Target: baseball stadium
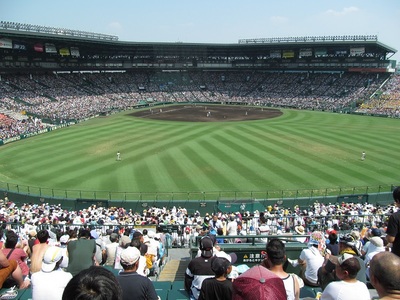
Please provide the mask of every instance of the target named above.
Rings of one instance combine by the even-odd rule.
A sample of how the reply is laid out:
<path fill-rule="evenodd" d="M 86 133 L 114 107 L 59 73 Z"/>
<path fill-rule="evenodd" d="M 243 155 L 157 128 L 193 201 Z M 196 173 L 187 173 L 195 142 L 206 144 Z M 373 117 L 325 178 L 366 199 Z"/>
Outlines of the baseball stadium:
<path fill-rule="evenodd" d="M 253 213 L 280 207 L 289 212 L 310 208 L 316 203 L 324 205 L 352 203 L 384 206 L 393 203 L 392 192 L 399 183 L 400 79 L 393 56 L 397 50 L 380 42 L 377 35 L 335 36 L 313 36 L 255 39 L 243 39 L 233 44 L 121 42 L 117 36 L 36 25 L 0 21 L 0 198 L 3 204 L 63 207 L 67 210 L 81 212 L 94 207 L 115 208 L 115 212 L 129 210 L 150 215 L 155 208 L 182 209 L 188 214 L 240 214 L 254 217 Z M 246 250 L 235 248 L 239 261 L 246 262 Z M 135 216 L 134 224 L 148 226 L 146 218 Z M 303 246 L 295 245 L 289 252 L 299 254 Z M 2 209 L 0 215 L 4 221 L 8 215 Z M 16 217 L 15 222 L 25 219 L 23 215 Z M 161 299 L 168 299 L 160 290 Z"/>

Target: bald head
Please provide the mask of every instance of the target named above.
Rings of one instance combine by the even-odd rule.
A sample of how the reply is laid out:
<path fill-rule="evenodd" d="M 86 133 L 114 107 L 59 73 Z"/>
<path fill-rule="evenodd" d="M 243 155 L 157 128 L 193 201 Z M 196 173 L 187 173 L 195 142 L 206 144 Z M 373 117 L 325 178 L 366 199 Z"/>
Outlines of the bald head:
<path fill-rule="evenodd" d="M 371 281 L 374 285 L 374 282 L 378 282 L 386 292 L 395 291 L 400 292 L 400 257 L 388 251 L 375 254 L 370 263 L 370 273 Z"/>

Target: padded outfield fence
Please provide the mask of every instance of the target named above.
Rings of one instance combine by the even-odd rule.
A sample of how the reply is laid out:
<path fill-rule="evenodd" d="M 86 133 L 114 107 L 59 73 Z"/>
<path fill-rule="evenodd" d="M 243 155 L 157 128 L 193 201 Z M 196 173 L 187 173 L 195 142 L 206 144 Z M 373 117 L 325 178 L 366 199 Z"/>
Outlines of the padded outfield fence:
<path fill-rule="evenodd" d="M 247 211 L 251 212 L 257 210 L 262 211 L 269 206 L 277 204 L 282 207 L 291 208 L 297 205 L 301 208 L 308 208 L 316 202 L 325 203 L 367 203 L 385 205 L 392 203 L 392 191 L 395 185 L 384 185 L 360 187 L 344 187 L 320 189 L 256 191 L 248 191 L 182 192 L 168 192 L 162 193 L 94 191 L 72 190 L 61 190 L 0 182 L 0 190 L 3 194 L 2 199 L 6 197 L 18 205 L 26 203 L 39 203 L 60 204 L 65 208 L 77 210 L 86 208 L 93 204 L 105 207 L 122 207 L 136 211 L 141 211 L 149 207 L 163 207 L 172 208 L 173 206 L 186 208 L 189 213 L 196 211 L 201 213 L 221 211 L 226 212 Z"/>

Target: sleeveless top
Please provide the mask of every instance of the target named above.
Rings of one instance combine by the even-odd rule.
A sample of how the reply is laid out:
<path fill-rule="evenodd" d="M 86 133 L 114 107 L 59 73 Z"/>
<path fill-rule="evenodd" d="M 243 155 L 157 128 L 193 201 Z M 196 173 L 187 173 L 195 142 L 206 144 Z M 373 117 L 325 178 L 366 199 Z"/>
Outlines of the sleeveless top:
<path fill-rule="evenodd" d="M 285 288 L 287 296 L 287 300 L 295 300 L 295 284 L 293 275 L 289 274 L 287 277 L 282 279 L 284 283 Z"/>

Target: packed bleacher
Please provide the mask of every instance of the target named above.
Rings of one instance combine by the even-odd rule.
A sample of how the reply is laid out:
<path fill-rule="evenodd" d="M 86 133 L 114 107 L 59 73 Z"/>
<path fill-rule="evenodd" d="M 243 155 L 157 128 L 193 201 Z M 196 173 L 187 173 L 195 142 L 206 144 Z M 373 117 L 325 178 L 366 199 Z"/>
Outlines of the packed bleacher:
<path fill-rule="evenodd" d="M 22 132 L 32 132 L 46 125 L 25 126 L 21 120 L 3 120 L 5 115 L 4 111 L 11 111 L 22 113 L 46 122 L 56 124 L 86 119 L 100 114 L 129 109 L 142 104 L 173 103 L 196 101 L 222 103 L 246 103 L 257 105 L 331 111 L 354 110 L 358 104 L 363 103 L 357 112 L 380 114 L 398 118 L 399 112 L 399 76 L 383 74 L 378 75 L 355 73 L 284 73 L 274 72 L 234 71 L 230 72 L 220 71 L 176 73 L 139 71 L 135 73 L 92 73 L 16 75 L 2 75 L 0 82 L 0 110 L 4 113 L 0 124 L 2 138 L 18 135 Z M 379 98 L 370 98 L 371 95 L 379 95 Z"/>
<path fill-rule="evenodd" d="M 395 205 L 380 206 L 369 203 L 344 203 L 325 204 L 317 202 L 305 209 L 275 205 L 266 207 L 264 211 L 240 212 L 210 212 L 202 215 L 197 211 L 190 213 L 183 207 L 149 207 L 137 212 L 119 207 L 99 207 L 95 205 L 76 211 L 46 203 L 17 205 L 6 197 L 1 200 L 0 217 L 2 224 L 0 228 L 2 254 L 10 260 L 15 259 L 19 264 L 12 266 L 21 272 L 18 276 L 14 274 L 4 282 L 2 291 L 15 296 L 15 289 L 6 289 L 14 285 L 29 289 L 28 295 L 33 295 L 33 299 L 39 299 L 44 290 L 28 288 L 30 284 L 40 286 L 43 278 L 55 268 L 69 274 L 65 280 L 66 284 L 75 276 L 87 271 L 93 265 L 104 267 L 117 277 L 127 272 L 124 254 L 133 259 L 125 249 L 138 248 L 138 267 L 135 272 L 156 282 L 159 274 L 167 261 L 167 250 L 176 247 L 189 249 L 195 245 L 195 240 L 202 237 L 213 237 L 215 253 L 218 257 L 227 257 L 220 247 L 224 244 L 240 244 L 245 245 L 250 237 L 256 238 L 258 243 L 265 244 L 277 237 L 283 237 L 304 244 L 304 249 L 312 249 L 312 242 L 320 246 L 322 238 L 324 252 L 336 255 L 339 248 L 330 247 L 336 244 L 348 246 L 351 251 L 356 252 L 367 271 L 364 283 L 369 281 L 369 266 L 373 256 L 379 252 L 390 251 L 390 245 L 386 239 L 386 230 L 389 218 L 397 209 Z M 307 284 L 308 277 L 300 274 L 299 278 L 303 291 L 307 289 L 315 294 L 322 291 L 319 285 Z M 85 249 L 95 255 L 88 262 L 75 258 Z M 288 257 L 290 263 L 296 265 L 304 259 L 301 253 L 300 258 Z M 243 266 L 238 266 L 230 276 L 237 276 L 249 268 L 242 270 Z M 51 252 L 52 257 L 59 257 L 57 262 L 47 258 L 47 251 Z M 177 230 L 172 232 L 165 229 L 172 224 Z M 85 246 L 77 246 L 80 239 Z M 74 247 L 83 247 L 79 251 Z M 200 245 L 199 253 L 203 253 Z M 319 232 L 319 238 L 314 237 Z"/>

